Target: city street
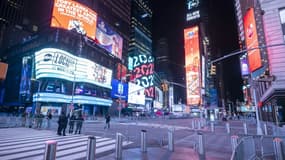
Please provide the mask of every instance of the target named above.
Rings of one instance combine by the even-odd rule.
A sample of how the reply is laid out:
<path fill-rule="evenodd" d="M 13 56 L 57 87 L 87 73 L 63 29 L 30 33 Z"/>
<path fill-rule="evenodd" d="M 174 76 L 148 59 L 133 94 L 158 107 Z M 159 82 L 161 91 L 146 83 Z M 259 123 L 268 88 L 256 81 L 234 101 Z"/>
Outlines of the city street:
<path fill-rule="evenodd" d="M 210 160 L 214 159 L 225 160 L 230 159 L 231 153 L 231 141 L 230 136 L 234 134 L 243 134 L 242 121 L 231 121 L 231 134 L 226 134 L 225 122 L 217 122 L 214 133 L 211 132 L 209 124 L 199 130 L 191 128 L 192 121 L 196 121 L 199 119 L 165 119 L 161 118 L 137 120 L 122 119 L 114 118 L 111 122 L 111 129 L 104 129 L 104 120 L 102 119 L 91 121 L 85 121 L 83 127 L 83 134 L 81 135 L 67 134 L 67 136 L 58 136 L 55 131 L 57 127 L 57 123 L 53 123 L 52 130 L 23 128 L 2 128 L 0 134 L 0 139 L 1 143 L 0 148 L 0 156 L 1 160 L 21 159 L 42 159 L 44 152 L 44 145 L 46 140 L 55 140 L 58 142 L 58 146 L 56 155 L 57 159 L 85 159 L 86 155 L 87 143 L 88 136 L 92 135 L 96 136 L 96 158 L 107 159 L 114 159 L 115 141 L 115 137 L 116 133 L 123 133 L 123 159 L 165 159 L 165 155 L 169 159 L 198 159 L 198 155 L 196 151 L 198 143 L 197 132 L 203 133 L 204 139 L 206 158 Z M 141 153 L 140 148 L 140 138 L 141 130 L 145 130 L 147 135 L 147 153 Z M 174 127 L 174 152 L 167 151 L 168 139 L 168 130 Z M 249 133 L 255 134 L 254 124 L 250 121 L 248 121 L 249 127 L 250 125 Z M 68 133 L 68 128 L 66 132 Z"/>

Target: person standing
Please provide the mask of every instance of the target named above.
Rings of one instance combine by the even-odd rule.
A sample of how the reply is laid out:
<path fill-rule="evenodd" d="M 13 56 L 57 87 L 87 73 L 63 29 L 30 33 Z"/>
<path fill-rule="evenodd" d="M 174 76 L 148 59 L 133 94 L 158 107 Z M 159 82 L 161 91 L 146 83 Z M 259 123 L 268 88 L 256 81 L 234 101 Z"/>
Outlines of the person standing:
<path fill-rule="evenodd" d="M 80 113 L 79 111 L 78 116 L 76 119 L 76 127 L 75 134 L 78 134 L 76 133 L 80 134 L 81 134 L 82 125 L 84 120 L 84 119 L 81 112 Z"/>
<path fill-rule="evenodd" d="M 50 127 L 51 120 L 52 118 L 52 114 L 50 110 L 49 110 L 47 114 L 47 129 L 51 128 Z"/>
<path fill-rule="evenodd" d="M 69 120 L 69 134 L 72 134 L 74 129 L 74 125 L 76 118 L 73 112 Z"/>
<path fill-rule="evenodd" d="M 58 135 L 62 135 L 65 136 L 65 130 L 67 126 L 68 119 L 64 112 L 63 111 L 59 117 L 58 122 L 58 128 L 57 133 Z"/>
<path fill-rule="evenodd" d="M 106 114 L 105 118 L 106 120 L 106 124 L 104 128 L 104 129 L 108 128 L 109 130 L 110 126 L 110 119 L 111 121 L 110 116 L 109 114 Z"/>

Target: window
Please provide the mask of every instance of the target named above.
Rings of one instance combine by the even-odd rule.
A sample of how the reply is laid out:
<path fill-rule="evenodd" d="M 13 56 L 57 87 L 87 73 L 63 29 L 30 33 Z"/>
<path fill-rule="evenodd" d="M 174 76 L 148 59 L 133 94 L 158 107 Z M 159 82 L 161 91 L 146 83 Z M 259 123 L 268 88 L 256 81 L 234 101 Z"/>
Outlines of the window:
<path fill-rule="evenodd" d="M 281 9 L 279 11 L 281 23 L 282 30 L 283 32 L 283 37 L 285 41 L 285 8 Z"/>

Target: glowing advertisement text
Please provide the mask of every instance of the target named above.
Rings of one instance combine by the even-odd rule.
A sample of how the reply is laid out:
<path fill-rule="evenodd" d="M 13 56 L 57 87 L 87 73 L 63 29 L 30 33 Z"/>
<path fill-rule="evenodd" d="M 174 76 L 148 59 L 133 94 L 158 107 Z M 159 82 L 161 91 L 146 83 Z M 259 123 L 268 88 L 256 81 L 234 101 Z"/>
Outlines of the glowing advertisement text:
<path fill-rule="evenodd" d="M 77 57 L 65 51 L 59 49 L 51 48 L 45 48 L 35 53 L 35 65 L 36 69 L 35 73 L 36 75 L 36 79 L 43 78 L 57 78 L 75 82 L 84 82 L 108 88 L 111 88 L 112 70 L 95 63 L 87 59 Z"/>
<path fill-rule="evenodd" d="M 187 105 L 197 105 L 200 103 L 201 93 L 200 95 L 201 89 L 200 71 L 200 60 L 199 39 L 199 33 L 198 26 L 197 26 L 185 29 L 184 30 L 184 39 L 185 57 L 186 75 L 186 79 Z"/>
<path fill-rule="evenodd" d="M 55 0 L 52 15 L 51 25 L 52 27 L 61 28 L 69 30 L 73 30 L 79 33 L 87 36 L 91 38 L 91 39 L 95 39 L 96 30 L 97 18 L 97 13 L 85 6 L 75 1 L 69 0 Z"/>
<path fill-rule="evenodd" d="M 259 46 L 258 41 L 256 26 L 256 24 L 254 14 L 254 9 L 252 8 L 250 8 L 244 17 L 244 26 L 246 38 L 246 43 L 247 49 L 257 48 Z M 260 49 L 256 49 L 248 51 L 248 60 L 250 72 L 252 72 L 256 70 L 261 67 L 262 67 L 261 57 L 260 53 Z"/>
<path fill-rule="evenodd" d="M 154 97 L 154 85 L 153 81 L 154 77 L 153 72 L 154 74 L 154 60 L 153 56 L 149 55 L 145 55 L 141 54 L 142 55 L 133 56 L 133 72 L 136 83 L 137 84 L 145 88 L 145 95 L 148 97 Z"/>

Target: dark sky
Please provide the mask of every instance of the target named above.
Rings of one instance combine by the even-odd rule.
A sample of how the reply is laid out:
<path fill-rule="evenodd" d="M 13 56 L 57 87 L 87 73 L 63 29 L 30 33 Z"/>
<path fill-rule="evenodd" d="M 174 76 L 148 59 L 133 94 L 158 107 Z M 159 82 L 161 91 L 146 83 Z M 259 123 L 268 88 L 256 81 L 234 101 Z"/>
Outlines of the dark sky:
<path fill-rule="evenodd" d="M 167 38 L 169 46 L 170 59 L 176 63 L 180 64 L 184 64 L 184 49 L 183 30 L 185 27 L 185 0 L 152 0 L 153 4 L 153 44 L 155 50 L 157 40 L 163 37 Z M 210 24 L 213 30 L 210 34 L 213 36 L 213 44 L 217 47 L 216 54 L 224 55 L 229 53 L 238 49 L 238 37 L 237 33 L 235 15 L 234 11 L 233 0 L 215 0 L 209 7 L 212 13 L 210 14 L 212 20 Z M 241 86 L 242 82 L 240 74 L 239 61 L 238 57 L 233 57 L 221 62 L 222 67 L 216 69 L 222 69 L 224 74 L 224 83 L 226 89 L 226 93 L 228 98 L 234 101 L 238 99 L 242 100 L 242 95 Z"/>

